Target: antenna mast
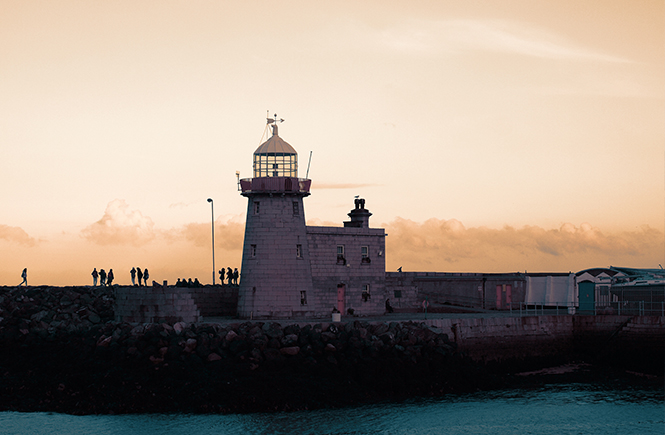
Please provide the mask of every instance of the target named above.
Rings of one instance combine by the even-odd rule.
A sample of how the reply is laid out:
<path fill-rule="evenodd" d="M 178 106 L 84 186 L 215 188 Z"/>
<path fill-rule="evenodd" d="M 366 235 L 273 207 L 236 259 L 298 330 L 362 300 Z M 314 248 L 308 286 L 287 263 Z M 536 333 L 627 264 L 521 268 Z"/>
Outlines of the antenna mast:
<path fill-rule="evenodd" d="M 309 159 L 308 164 L 306 175 L 306 177 L 304 178 L 308 179 L 308 177 L 311 161 L 312 155 L 312 151 L 310 151 Z"/>

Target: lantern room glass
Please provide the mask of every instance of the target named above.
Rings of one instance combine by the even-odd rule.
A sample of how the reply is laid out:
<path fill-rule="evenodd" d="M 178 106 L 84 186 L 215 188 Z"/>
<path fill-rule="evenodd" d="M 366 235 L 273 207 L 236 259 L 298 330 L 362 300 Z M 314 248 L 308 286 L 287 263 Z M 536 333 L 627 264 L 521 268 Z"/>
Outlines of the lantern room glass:
<path fill-rule="evenodd" d="M 285 153 L 261 153 L 259 154 L 254 154 L 254 158 L 253 167 L 254 177 L 298 177 L 297 158 L 297 154 Z"/>

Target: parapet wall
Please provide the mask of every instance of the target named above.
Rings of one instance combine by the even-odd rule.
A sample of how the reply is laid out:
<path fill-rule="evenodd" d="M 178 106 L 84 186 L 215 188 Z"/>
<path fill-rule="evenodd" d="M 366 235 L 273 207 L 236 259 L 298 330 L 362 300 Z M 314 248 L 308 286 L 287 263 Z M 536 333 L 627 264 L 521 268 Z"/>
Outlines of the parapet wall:
<path fill-rule="evenodd" d="M 183 322 L 197 322 L 204 316 L 231 316 L 236 314 L 238 288 L 230 286 L 220 286 L 191 288 L 155 286 L 151 287 L 116 287 L 115 320 L 131 323 Z"/>
<path fill-rule="evenodd" d="M 444 332 L 450 334 L 451 340 L 458 345 L 458 349 L 476 361 L 491 362 L 498 362 L 535 357 L 570 355 L 577 353 L 600 357 L 607 355 L 615 359 L 624 355 L 626 359 L 641 359 L 650 365 L 662 365 L 665 357 L 665 316 L 578 316 L 562 315 L 557 316 L 503 317 L 444 319 L 432 319 L 424 321 L 430 326 L 439 328 Z"/>

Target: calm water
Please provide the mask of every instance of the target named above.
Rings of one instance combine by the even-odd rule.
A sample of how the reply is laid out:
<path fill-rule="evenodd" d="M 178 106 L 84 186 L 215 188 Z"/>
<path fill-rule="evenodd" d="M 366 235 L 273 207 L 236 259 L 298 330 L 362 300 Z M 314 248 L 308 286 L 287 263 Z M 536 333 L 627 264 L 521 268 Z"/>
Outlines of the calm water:
<path fill-rule="evenodd" d="M 61 414 L 0 412 L 0 434 L 70 434 L 74 435 L 183 434 L 205 435 L 210 434 L 321 434 L 548 434 L 665 434 L 665 408 L 663 391 L 659 389 L 628 388 L 618 389 L 582 384 L 548 385 L 536 390 L 508 390 L 489 392 L 432 400 L 417 400 L 400 403 L 385 403 L 352 408 L 288 413 L 237 415 L 209 415 L 155 414 L 108 416 L 73 416 Z"/>

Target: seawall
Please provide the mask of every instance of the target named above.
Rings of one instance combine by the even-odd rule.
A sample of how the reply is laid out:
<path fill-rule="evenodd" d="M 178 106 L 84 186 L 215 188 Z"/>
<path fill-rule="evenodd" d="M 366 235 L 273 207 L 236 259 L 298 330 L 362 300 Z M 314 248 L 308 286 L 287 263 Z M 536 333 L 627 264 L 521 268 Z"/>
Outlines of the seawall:
<path fill-rule="evenodd" d="M 513 373 L 574 361 L 597 363 L 632 370 L 640 370 L 662 377 L 665 341 L 665 318 L 612 316 L 537 316 L 523 317 L 439 318 L 416 322 L 374 321 L 352 318 L 342 322 L 248 322 L 228 320 L 216 323 L 176 322 L 127 322 L 114 320 L 113 290 L 105 288 L 0 288 L 0 406 L 3 410 L 52 411 L 72 413 L 183 412 L 237 412 L 300 409 L 347 405 L 366 401 L 447 394 L 510 386 Z"/>

